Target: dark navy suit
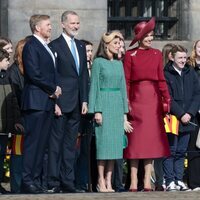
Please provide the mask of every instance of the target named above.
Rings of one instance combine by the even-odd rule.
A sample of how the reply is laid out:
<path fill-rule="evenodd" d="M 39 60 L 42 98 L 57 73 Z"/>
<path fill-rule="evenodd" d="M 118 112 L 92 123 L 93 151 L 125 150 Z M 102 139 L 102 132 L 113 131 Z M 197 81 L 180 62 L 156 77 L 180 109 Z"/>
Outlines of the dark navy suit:
<path fill-rule="evenodd" d="M 62 189 L 71 192 L 74 188 L 74 169 L 75 149 L 75 145 L 78 133 L 79 126 L 80 120 L 80 109 L 83 102 L 87 102 L 88 94 L 88 80 L 87 63 L 85 45 L 80 41 L 75 39 L 76 46 L 78 51 L 80 64 L 79 73 L 77 71 L 74 59 L 69 48 L 67 43 L 62 34 L 60 37 L 50 43 L 50 46 L 57 56 L 57 65 L 58 79 L 59 85 L 62 89 L 62 96 L 58 99 L 57 103 L 61 109 L 62 113 L 62 116 L 56 118 L 54 121 L 53 129 L 50 140 L 49 155 L 49 187 L 53 187 L 61 185 L 64 188 Z"/>
<path fill-rule="evenodd" d="M 25 128 L 24 154 L 23 161 L 23 184 L 28 185 L 33 184 L 40 187 L 40 176 L 42 168 L 43 158 L 46 146 L 47 145 L 53 116 L 53 109 L 55 103 L 53 99 L 48 96 L 52 95 L 56 89 L 56 77 L 55 66 L 52 58 L 50 54 L 43 45 L 36 37 L 32 36 L 32 38 L 28 41 L 24 47 L 23 52 L 23 59 L 25 84 L 23 89 L 21 106 L 24 114 Z"/>

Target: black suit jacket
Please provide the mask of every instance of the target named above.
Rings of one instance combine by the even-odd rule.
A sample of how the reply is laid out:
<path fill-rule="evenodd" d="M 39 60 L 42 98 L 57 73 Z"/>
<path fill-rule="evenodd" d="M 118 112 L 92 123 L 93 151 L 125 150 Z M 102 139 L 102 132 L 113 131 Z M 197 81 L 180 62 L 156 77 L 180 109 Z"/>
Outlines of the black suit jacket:
<path fill-rule="evenodd" d="M 79 56 L 80 64 L 79 75 L 77 72 L 75 62 L 67 43 L 62 35 L 61 36 L 50 43 L 49 45 L 54 52 L 55 52 L 56 58 L 56 63 L 58 75 L 58 83 L 59 85 L 62 89 L 62 94 L 58 100 L 57 101 L 58 104 L 63 112 L 70 112 L 76 107 L 78 102 L 81 106 L 83 102 L 88 102 L 88 77 L 87 64 L 86 51 L 85 44 L 83 43 L 79 40 L 75 39 L 75 41 Z"/>
<path fill-rule="evenodd" d="M 22 55 L 23 59 L 25 84 L 22 95 L 22 102 L 21 106 L 23 110 L 30 110 L 28 109 L 49 111 L 54 104 L 54 100 L 48 97 L 55 92 L 56 88 L 56 72 L 53 60 L 49 53 L 43 45 L 36 37 L 32 36 L 30 40 L 25 44 Z"/>

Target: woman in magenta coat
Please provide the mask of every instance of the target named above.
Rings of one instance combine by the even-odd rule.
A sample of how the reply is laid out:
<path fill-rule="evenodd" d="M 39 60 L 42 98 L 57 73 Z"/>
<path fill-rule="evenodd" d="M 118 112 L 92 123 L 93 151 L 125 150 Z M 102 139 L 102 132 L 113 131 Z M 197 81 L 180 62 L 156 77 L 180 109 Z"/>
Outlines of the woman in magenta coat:
<path fill-rule="evenodd" d="M 163 118 L 165 113 L 169 110 L 170 98 L 167 85 L 163 74 L 162 53 L 158 50 L 151 47 L 154 33 L 153 30 L 155 26 L 155 18 L 153 17 L 148 23 L 143 21 L 137 24 L 134 29 L 135 37 L 130 46 L 134 45 L 138 40 L 138 46 L 126 52 L 124 60 L 124 66 L 129 104 L 129 118 L 134 129 L 132 133 L 128 134 L 128 146 L 124 151 L 124 158 L 130 159 L 131 171 L 131 182 L 129 191 L 133 192 L 137 191 L 137 178 L 138 164 L 140 159 L 144 159 L 144 168 L 145 172 L 144 179 L 144 191 L 151 191 L 151 181 L 150 181 L 152 166 L 152 159 L 167 156 L 170 154 L 167 138 L 165 132 Z"/>

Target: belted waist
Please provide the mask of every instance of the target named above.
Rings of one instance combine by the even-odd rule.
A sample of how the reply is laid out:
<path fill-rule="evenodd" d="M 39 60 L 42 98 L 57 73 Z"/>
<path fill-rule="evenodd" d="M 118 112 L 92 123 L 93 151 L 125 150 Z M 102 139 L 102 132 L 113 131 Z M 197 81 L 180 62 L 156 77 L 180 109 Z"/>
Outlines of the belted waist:
<path fill-rule="evenodd" d="M 100 91 L 110 92 L 115 91 L 120 91 L 120 88 L 100 88 Z"/>
<path fill-rule="evenodd" d="M 132 81 L 131 84 L 136 85 L 157 85 L 158 83 L 158 81 L 154 80 L 143 80 L 139 81 Z"/>

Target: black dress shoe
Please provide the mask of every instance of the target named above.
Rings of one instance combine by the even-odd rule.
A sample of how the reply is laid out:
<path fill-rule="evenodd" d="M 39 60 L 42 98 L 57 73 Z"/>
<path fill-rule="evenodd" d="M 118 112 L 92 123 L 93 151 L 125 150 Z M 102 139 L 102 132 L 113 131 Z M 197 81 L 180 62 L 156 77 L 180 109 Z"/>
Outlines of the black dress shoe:
<path fill-rule="evenodd" d="M 76 193 L 85 193 L 86 191 L 87 190 L 80 189 L 76 189 Z"/>
<path fill-rule="evenodd" d="M 24 184 L 22 186 L 22 193 L 29 194 L 38 194 L 42 193 L 40 189 L 38 189 L 38 187 L 32 184 L 28 185 Z"/>
<path fill-rule="evenodd" d="M 58 186 L 53 187 L 48 189 L 48 193 L 60 193 L 60 187 Z"/>
<path fill-rule="evenodd" d="M 40 193 L 44 193 L 44 194 L 48 193 L 48 190 L 44 188 L 40 185 L 35 185 L 38 189 Z"/>
<path fill-rule="evenodd" d="M 115 192 L 125 192 L 128 191 L 124 188 L 117 188 L 116 187 Z"/>
<path fill-rule="evenodd" d="M 145 188 L 144 187 L 143 192 L 153 192 L 154 190 L 150 188 Z"/>
<path fill-rule="evenodd" d="M 76 193 L 76 189 L 73 187 L 62 187 L 62 192 L 65 193 Z"/>
<path fill-rule="evenodd" d="M 161 185 L 159 185 L 155 187 L 155 191 L 164 191 L 165 190 L 163 186 Z"/>

